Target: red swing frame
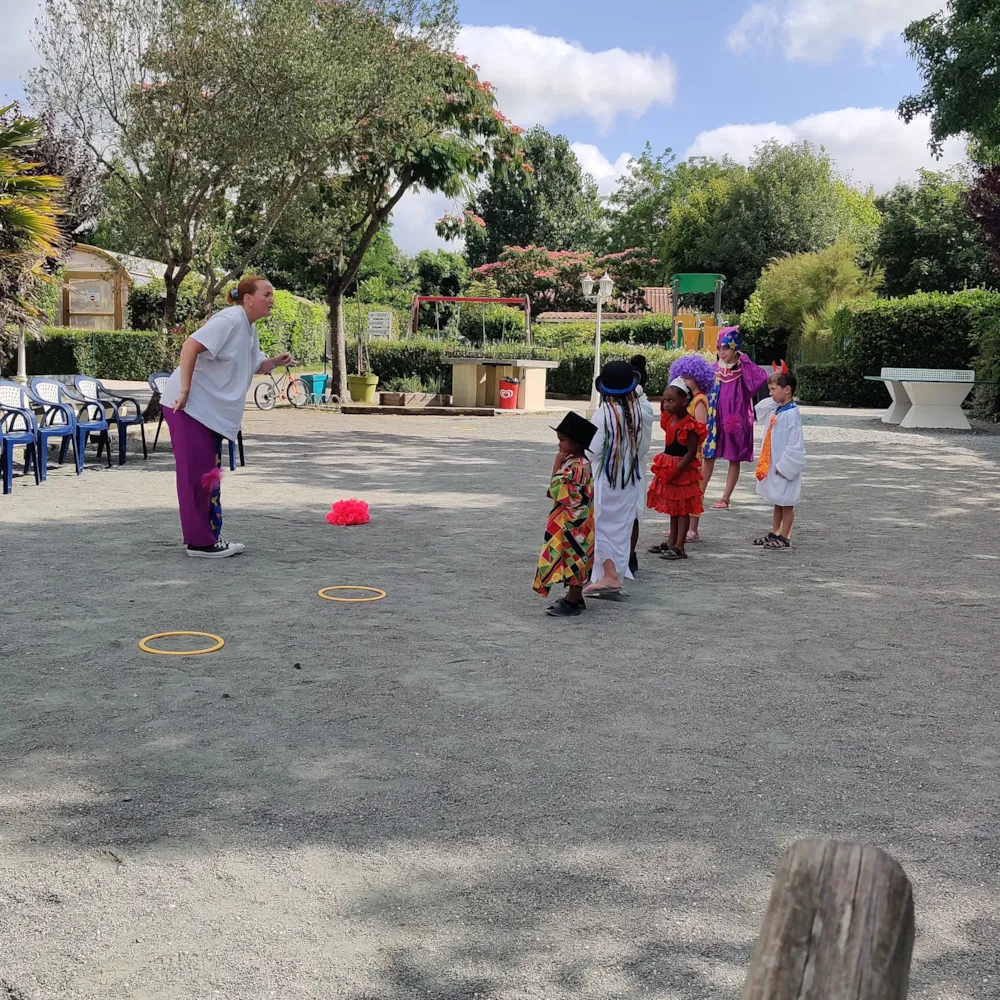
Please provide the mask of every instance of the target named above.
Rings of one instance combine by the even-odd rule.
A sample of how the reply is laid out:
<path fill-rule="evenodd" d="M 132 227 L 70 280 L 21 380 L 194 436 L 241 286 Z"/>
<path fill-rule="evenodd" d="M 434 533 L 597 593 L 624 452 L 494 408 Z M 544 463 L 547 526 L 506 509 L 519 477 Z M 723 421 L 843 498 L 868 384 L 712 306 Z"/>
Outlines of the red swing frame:
<path fill-rule="evenodd" d="M 438 303 L 449 302 L 515 305 L 523 308 L 525 313 L 525 323 L 526 341 L 529 346 L 533 343 L 531 324 L 531 305 L 529 296 L 519 297 L 485 297 L 463 296 L 425 296 L 415 295 L 412 302 L 410 323 L 411 335 L 415 336 L 418 331 L 420 305 L 424 303 Z"/>

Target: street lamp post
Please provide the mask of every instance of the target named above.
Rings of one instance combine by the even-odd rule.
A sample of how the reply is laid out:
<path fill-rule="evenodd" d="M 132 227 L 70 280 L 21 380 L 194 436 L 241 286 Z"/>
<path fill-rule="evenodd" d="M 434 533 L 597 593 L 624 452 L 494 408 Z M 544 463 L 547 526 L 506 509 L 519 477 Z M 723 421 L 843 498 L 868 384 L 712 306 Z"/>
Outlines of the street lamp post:
<path fill-rule="evenodd" d="M 597 282 L 588 274 L 582 279 L 581 284 L 584 297 L 589 301 L 597 304 L 594 365 L 594 376 L 595 382 L 592 388 L 590 406 L 587 417 L 592 417 L 600 403 L 599 394 L 596 387 L 596 380 L 601 370 L 601 338 L 602 308 L 604 304 L 610 300 L 614 289 L 613 280 L 606 272 Z M 595 292 L 595 284 L 598 290 Z"/>

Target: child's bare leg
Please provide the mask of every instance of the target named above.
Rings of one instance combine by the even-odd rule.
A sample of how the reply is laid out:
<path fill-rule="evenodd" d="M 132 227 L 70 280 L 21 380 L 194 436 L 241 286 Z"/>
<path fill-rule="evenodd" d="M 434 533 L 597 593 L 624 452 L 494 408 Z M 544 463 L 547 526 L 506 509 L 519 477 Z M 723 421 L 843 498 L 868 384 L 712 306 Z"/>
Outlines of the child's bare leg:
<path fill-rule="evenodd" d="M 674 546 L 678 551 L 683 552 L 690 522 L 690 515 L 682 515 L 677 518 L 677 532 L 676 539 Z"/>
<path fill-rule="evenodd" d="M 577 604 L 583 600 L 583 589 L 582 585 L 572 585 L 568 587 L 567 594 L 567 600 L 571 603 Z"/>
<path fill-rule="evenodd" d="M 786 506 L 781 508 L 782 512 L 781 528 L 778 533 L 787 539 L 790 539 L 794 518 L 795 510 L 793 506 Z"/>
<path fill-rule="evenodd" d="M 639 523 L 638 519 L 635 519 L 632 530 L 631 539 L 631 547 L 630 552 L 631 556 L 634 556 L 636 552 L 636 548 L 639 536 Z"/>
<path fill-rule="evenodd" d="M 784 508 L 776 505 L 773 510 L 772 527 L 772 533 L 776 535 L 781 534 L 783 512 Z"/>
<path fill-rule="evenodd" d="M 668 535 L 668 547 L 675 547 L 678 545 L 679 525 L 679 519 L 674 516 L 670 516 L 670 529 Z"/>
<path fill-rule="evenodd" d="M 687 533 L 687 541 L 692 542 L 697 542 L 701 540 L 699 532 L 700 516 L 690 516 L 690 522 L 689 529 Z M 707 485 L 707 478 L 702 478 L 700 485 L 703 503 Z"/>
<path fill-rule="evenodd" d="M 725 489 L 722 497 L 722 501 L 727 504 L 731 502 L 731 498 L 739 479 L 741 470 L 741 463 L 730 461 L 728 469 Z"/>

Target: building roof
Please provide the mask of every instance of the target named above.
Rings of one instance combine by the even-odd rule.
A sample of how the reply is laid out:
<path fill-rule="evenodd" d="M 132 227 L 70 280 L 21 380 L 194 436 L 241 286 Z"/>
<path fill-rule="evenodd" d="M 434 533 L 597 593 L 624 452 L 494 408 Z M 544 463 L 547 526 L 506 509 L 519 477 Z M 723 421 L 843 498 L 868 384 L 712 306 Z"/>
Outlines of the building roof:
<path fill-rule="evenodd" d="M 105 251 L 120 262 L 129 274 L 135 284 L 141 286 L 148 284 L 155 278 L 162 279 L 166 268 L 164 263 L 113 251 Z"/>

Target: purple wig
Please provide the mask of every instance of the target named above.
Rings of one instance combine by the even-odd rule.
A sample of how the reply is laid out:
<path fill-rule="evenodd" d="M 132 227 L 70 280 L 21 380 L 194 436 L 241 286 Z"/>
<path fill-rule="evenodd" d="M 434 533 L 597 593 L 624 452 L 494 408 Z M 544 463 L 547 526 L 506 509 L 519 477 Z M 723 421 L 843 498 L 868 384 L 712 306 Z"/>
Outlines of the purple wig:
<path fill-rule="evenodd" d="M 670 368 L 670 379 L 672 380 L 678 377 L 694 379 L 701 391 L 708 394 L 716 382 L 716 374 L 715 367 L 700 354 L 695 353 L 685 355 L 677 359 Z"/>

